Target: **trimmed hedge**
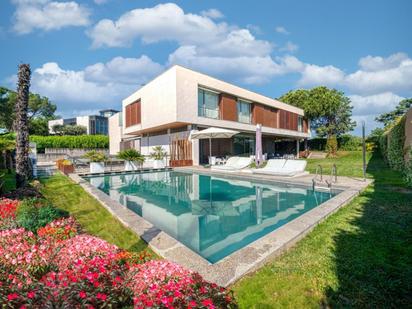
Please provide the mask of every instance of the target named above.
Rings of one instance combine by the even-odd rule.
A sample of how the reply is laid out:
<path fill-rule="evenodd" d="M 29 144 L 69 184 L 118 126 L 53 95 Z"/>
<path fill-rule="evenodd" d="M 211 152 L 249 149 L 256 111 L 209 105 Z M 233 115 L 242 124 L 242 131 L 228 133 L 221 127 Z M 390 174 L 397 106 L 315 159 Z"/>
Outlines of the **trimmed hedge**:
<path fill-rule="evenodd" d="M 405 128 L 406 118 L 405 116 L 400 119 L 396 125 L 395 125 L 381 136 L 379 145 L 383 156 L 391 168 L 398 171 L 404 171 L 405 165 L 404 158 L 405 152 L 404 148 L 405 138 Z"/>
<path fill-rule="evenodd" d="M 31 135 L 29 141 L 37 143 L 36 148 L 39 150 L 43 150 L 46 148 L 67 148 L 96 149 L 109 148 L 109 137 L 105 135 L 90 135 L 68 136 L 41 136 Z"/>
<path fill-rule="evenodd" d="M 345 134 L 337 138 L 338 148 L 340 150 L 350 151 L 354 151 L 361 150 L 362 148 L 362 141 L 361 137 L 354 136 L 349 134 Z M 325 138 L 317 138 L 319 137 L 308 140 L 308 145 L 309 149 L 316 151 L 325 151 L 326 149 L 327 139 Z"/>

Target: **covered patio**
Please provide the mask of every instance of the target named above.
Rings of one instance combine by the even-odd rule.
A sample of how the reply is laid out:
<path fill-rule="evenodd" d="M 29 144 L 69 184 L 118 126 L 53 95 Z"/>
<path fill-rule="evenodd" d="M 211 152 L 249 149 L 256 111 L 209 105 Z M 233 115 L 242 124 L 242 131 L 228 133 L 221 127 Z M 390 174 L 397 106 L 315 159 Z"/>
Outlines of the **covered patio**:
<path fill-rule="evenodd" d="M 219 158 L 223 158 L 233 156 L 250 156 L 255 155 L 255 134 L 249 133 L 240 133 L 230 138 L 217 138 L 211 139 L 211 152 L 209 149 L 209 140 L 204 139 L 199 141 L 199 164 L 208 164 L 210 155 Z M 305 149 L 304 140 L 300 139 L 289 138 L 262 134 L 262 149 L 266 159 L 281 157 L 285 155 L 293 155 L 298 157 L 300 151 Z"/>

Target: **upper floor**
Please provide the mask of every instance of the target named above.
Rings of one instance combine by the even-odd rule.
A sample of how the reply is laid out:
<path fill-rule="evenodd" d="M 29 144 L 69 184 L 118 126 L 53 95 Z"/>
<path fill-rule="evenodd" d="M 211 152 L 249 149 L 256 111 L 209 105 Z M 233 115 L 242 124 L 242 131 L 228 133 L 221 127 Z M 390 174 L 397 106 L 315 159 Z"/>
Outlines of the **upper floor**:
<path fill-rule="evenodd" d="M 225 127 L 238 130 L 254 132 L 256 124 L 261 124 L 264 133 L 297 137 L 295 136 L 306 137 L 310 136 L 309 124 L 304 115 L 303 110 L 209 76 L 180 66 L 174 66 L 131 95 L 123 101 L 123 120 L 125 134 L 141 134 L 150 131 L 192 124 L 204 126 L 210 126 Z"/>

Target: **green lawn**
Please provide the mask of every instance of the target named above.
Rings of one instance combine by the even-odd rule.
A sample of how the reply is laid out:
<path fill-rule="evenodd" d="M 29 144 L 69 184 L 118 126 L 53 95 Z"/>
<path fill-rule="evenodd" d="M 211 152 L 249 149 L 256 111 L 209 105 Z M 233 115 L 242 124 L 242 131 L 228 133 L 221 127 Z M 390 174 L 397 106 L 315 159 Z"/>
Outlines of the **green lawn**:
<path fill-rule="evenodd" d="M 147 244 L 135 234 L 116 219 L 96 200 L 89 195 L 78 185 L 62 174 L 57 174 L 49 178 L 45 178 L 41 180 L 44 186 L 41 191 L 43 195 L 57 207 L 67 210 L 71 215 L 75 217 L 85 231 L 92 235 L 97 236 L 126 250 L 137 252 L 147 248 Z"/>
<path fill-rule="evenodd" d="M 408 307 L 412 301 L 412 191 L 406 188 L 400 174 L 388 169 L 379 155 L 368 154 L 367 175 L 375 179 L 375 183 L 371 186 L 351 203 L 323 222 L 293 248 L 255 273 L 247 276 L 233 286 L 236 295 L 241 308 L 251 308 L 362 307 L 378 308 L 389 307 Z M 314 172 L 318 163 L 322 164 L 328 174 L 333 163 L 337 164 L 339 175 L 358 177 L 362 176 L 362 157 L 360 152 L 341 153 L 338 159 L 309 160 L 308 170 Z"/>

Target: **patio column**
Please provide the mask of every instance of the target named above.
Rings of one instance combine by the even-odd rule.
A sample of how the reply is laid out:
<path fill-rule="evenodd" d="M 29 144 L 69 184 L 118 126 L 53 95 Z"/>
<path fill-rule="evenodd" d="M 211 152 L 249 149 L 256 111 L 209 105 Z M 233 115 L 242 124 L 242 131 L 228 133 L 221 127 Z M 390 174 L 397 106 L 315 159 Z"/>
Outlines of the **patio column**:
<path fill-rule="evenodd" d="M 296 157 L 299 158 L 299 154 L 300 148 L 299 150 L 300 144 L 300 142 L 298 138 L 296 141 Z"/>

